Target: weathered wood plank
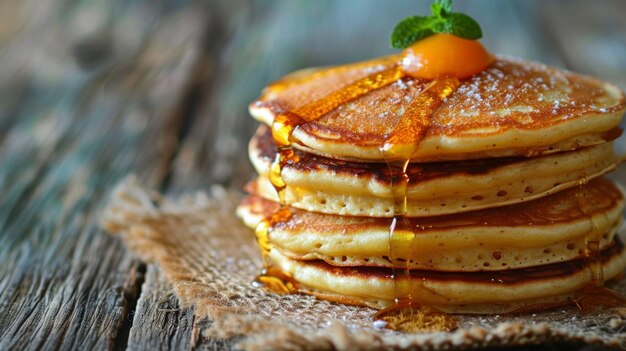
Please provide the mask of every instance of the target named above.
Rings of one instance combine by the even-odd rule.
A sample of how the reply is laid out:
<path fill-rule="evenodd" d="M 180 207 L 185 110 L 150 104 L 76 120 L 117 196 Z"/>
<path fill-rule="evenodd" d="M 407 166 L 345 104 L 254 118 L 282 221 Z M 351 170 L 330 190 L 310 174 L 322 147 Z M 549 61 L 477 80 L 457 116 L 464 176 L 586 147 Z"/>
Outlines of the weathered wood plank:
<path fill-rule="evenodd" d="M 199 339 L 199 332 L 192 309 L 179 309 L 178 302 L 171 292 L 171 286 L 163 276 L 158 271 L 158 266 L 148 265 L 146 277 L 133 317 L 134 322 L 130 332 L 128 343 L 128 350 L 145 350 L 190 349 L 194 347 L 194 341 Z"/>
<path fill-rule="evenodd" d="M 228 343 L 224 341 L 206 342 L 200 331 L 206 328 L 208 321 L 196 320 L 192 308 L 179 309 L 176 299 L 171 293 L 169 285 L 154 265 L 148 265 L 148 270 L 134 314 L 128 342 L 128 349 L 133 350 L 158 349 L 179 349 L 204 348 L 221 349 Z M 192 96 L 191 99 L 201 99 L 206 96 L 206 92 L 215 89 L 220 89 L 219 85 L 212 85 L 221 67 L 220 62 L 223 58 L 223 49 L 233 33 L 229 33 L 234 26 L 233 21 L 240 21 L 244 18 L 234 16 L 236 12 L 248 13 L 250 4 L 243 1 L 221 1 L 209 3 L 203 10 L 208 14 L 202 58 L 195 76 L 195 87 L 201 95 Z M 183 139 L 192 127 L 192 121 L 199 117 L 196 110 L 187 106 L 189 117 L 179 125 L 179 138 Z M 217 129 L 205 130 L 204 138 L 209 139 L 213 137 Z M 163 187 L 168 189 L 168 184 L 176 178 L 172 177 L 165 180 Z M 207 120 L 214 120 L 210 116 Z M 187 101 L 188 104 L 196 101 Z"/>
<path fill-rule="evenodd" d="M 19 82 L 23 88 L 18 105 L 0 107 L 1 126 L 6 127 L 0 145 L 0 182 L 3 192 L 0 202 L 0 313 L 0 349 L 109 349 L 126 342 L 118 339 L 140 287 L 142 265 L 129 254 L 118 240 L 103 234 L 98 225 L 100 213 L 111 187 L 121 178 L 133 170 L 158 187 L 169 169 L 167 165 L 175 148 L 181 116 L 177 111 L 179 102 L 188 94 L 190 80 L 196 72 L 200 56 L 200 28 L 204 27 L 203 13 L 192 3 L 167 6 L 143 1 L 81 3 L 47 0 L 27 4 L 49 10 L 37 18 L 37 25 L 17 33 L 18 39 L 2 47 L 3 63 L 0 76 L 12 78 L 0 82 L 0 92 L 11 91 L 11 83 Z M 80 50 L 110 51 L 106 56 L 107 60 L 92 60 L 86 66 Z M 113 9 L 120 12 L 104 21 L 106 27 L 80 31 L 96 23 L 100 15 L 110 13 Z M 70 26 L 78 37 L 58 35 Z"/>

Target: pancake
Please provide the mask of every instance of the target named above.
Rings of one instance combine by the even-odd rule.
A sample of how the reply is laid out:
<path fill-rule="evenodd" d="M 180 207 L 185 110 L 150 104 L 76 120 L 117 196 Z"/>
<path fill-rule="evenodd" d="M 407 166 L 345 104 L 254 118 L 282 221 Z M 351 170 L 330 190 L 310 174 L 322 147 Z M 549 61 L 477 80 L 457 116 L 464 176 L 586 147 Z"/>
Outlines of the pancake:
<path fill-rule="evenodd" d="M 583 180 L 593 179 L 614 169 L 620 159 L 614 154 L 612 142 L 542 157 L 526 158 L 522 157 L 418 164 L 410 164 L 407 170 L 409 179 L 407 190 L 408 216 L 426 216 L 456 213 L 528 201 L 577 185 Z M 285 202 L 293 207 L 316 212 L 356 216 L 392 217 L 394 213 L 394 191 L 390 186 L 394 178 L 386 163 L 361 163 L 337 160 L 296 151 L 298 162 L 289 162 L 283 165 L 280 176 L 286 185 Z M 267 199 L 278 201 L 277 193 L 268 178 L 269 169 L 277 151 L 269 127 L 260 127 L 249 146 L 250 159 L 260 176 L 254 190 Z"/>
<path fill-rule="evenodd" d="M 303 260 L 323 260 L 332 265 L 341 266 L 372 266 L 435 270 L 440 271 L 488 271 L 529 267 L 570 260 L 580 256 L 590 238 L 600 237 L 600 248 L 604 248 L 611 242 L 618 227 L 621 223 L 624 206 L 624 199 L 621 193 L 611 181 L 602 178 L 590 182 L 587 186 L 567 190 L 538 200 L 516 205 L 453 215 L 409 219 L 410 228 L 415 228 L 415 233 L 406 227 L 396 229 L 394 240 L 389 237 L 390 220 L 381 218 L 353 217 L 323 214 L 291 209 L 291 216 L 273 224 L 268 233 L 271 245 L 288 257 Z M 253 195 L 244 200 L 238 209 L 238 214 L 250 228 L 255 228 L 259 222 L 278 210 L 280 205 Z"/>
<path fill-rule="evenodd" d="M 439 272 L 419 270 L 412 270 L 409 278 L 403 274 L 394 277 L 392 269 L 365 267 L 336 267 L 321 261 L 301 261 L 291 259 L 274 249 L 269 254 L 269 259 L 272 263 L 295 281 L 300 291 L 337 302 L 381 308 L 393 305 L 395 298 L 409 296 L 423 305 L 430 306 L 449 313 L 506 313 L 530 306 L 549 304 L 574 298 L 578 292 L 590 283 L 593 278 L 589 260 L 581 258 L 564 262 L 519 269 L 496 272 Z M 600 260 L 605 281 L 621 275 L 626 265 L 626 251 L 620 240 L 616 238 L 611 245 L 600 252 Z"/>
<path fill-rule="evenodd" d="M 611 138 L 626 108 L 625 95 L 615 86 L 595 79 L 541 64 L 508 57 L 500 56 L 487 68 L 473 77 L 463 81 L 456 91 L 452 92 L 432 114 L 417 148 L 414 141 L 395 143 L 393 151 L 383 155 L 381 148 L 408 109 L 420 109 L 418 96 L 431 87 L 430 82 L 404 76 L 398 73 L 396 65 L 397 55 L 356 64 L 298 72 L 267 87 L 261 97 L 249 106 L 251 114 L 260 121 L 270 126 L 277 116 L 294 111 L 312 113 L 294 127 L 290 140 L 294 147 L 313 153 L 335 158 L 377 161 L 412 159 L 418 162 L 535 155 L 551 153 L 604 143 Z M 351 84 L 358 84 L 360 79 L 378 82 L 386 79 L 393 83 L 373 89 L 355 97 L 345 92 Z M 324 109 L 317 108 L 324 99 Z"/>
<path fill-rule="evenodd" d="M 614 183 L 598 177 L 614 169 L 621 161 L 613 152 L 613 141 L 622 134 L 619 124 L 626 107 L 625 94 L 611 84 L 541 64 L 498 55 L 486 69 L 464 80 L 446 74 L 430 80 L 409 77 L 399 66 L 399 54 L 349 65 L 305 70 L 290 75 L 267 87 L 260 98 L 249 106 L 252 116 L 267 126 L 258 129 L 249 146 L 250 158 L 260 176 L 246 187 L 251 194 L 238 208 L 238 214 L 256 233 L 266 268 L 255 282 L 273 291 L 309 293 L 333 301 L 381 308 L 414 303 L 453 313 L 502 313 L 531 308 L 546 308 L 572 299 L 602 297 L 601 283 L 619 276 L 626 265 L 626 251 L 617 233 L 623 223 L 624 197 Z"/>

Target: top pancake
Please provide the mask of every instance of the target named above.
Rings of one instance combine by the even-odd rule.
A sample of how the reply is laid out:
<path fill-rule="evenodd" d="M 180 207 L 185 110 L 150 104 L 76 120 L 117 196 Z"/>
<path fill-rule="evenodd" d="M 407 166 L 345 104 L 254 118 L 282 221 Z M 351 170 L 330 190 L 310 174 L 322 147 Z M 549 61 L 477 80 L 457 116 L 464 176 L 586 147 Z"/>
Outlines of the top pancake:
<path fill-rule="evenodd" d="M 460 87 L 443 101 L 442 105 L 431 114 L 424 136 L 418 145 L 397 145 L 410 149 L 414 161 L 428 161 L 535 155 L 573 149 L 605 142 L 618 125 L 626 107 L 624 93 L 611 84 L 541 64 L 498 55 L 493 64 L 479 74 L 462 82 Z M 329 157 L 370 161 L 380 161 L 400 158 L 380 152 L 386 139 L 402 118 L 405 111 L 428 86 L 429 81 L 407 77 L 402 77 L 393 83 L 341 104 L 315 120 L 298 125 L 291 136 L 293 147 Z M 311 104 L 365 77 L 394 69 L 398 56 L 391 56 L 355 64 L 296 72 L 267 87 L 259 100 L 250 104 L 250 113 L 260 121 L 270 126 L 276 116 Z"/>

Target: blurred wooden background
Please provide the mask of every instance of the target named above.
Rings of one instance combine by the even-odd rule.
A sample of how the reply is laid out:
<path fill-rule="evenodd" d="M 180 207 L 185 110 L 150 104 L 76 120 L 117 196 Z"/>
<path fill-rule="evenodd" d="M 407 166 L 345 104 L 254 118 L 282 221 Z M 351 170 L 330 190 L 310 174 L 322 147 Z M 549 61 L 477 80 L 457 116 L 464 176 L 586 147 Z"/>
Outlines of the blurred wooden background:
<path fill-rule="evenodd" d="M 390 53 L 388 36 L 396 21 L 408 15 L 427 12 L 427 0 L 158 0 L 0 0 L 0 283 L 0 349 L 230 349 L 231 341 L 205 339 L 199 331 L 211 322 L 195 320 L 190 309 L 179 309 L 157 267 L 138 261 L 118 241 L 99 230 L 98 216 L 114 183 L 133 172 L 150 185 L 168 194 L 208 189 L 214 183 L 240 188 L 251 176 L 245 147 L 257 124 L 247 115 L 246 107 L 265 84 L 296 68 L 343 63 Z M 537 60 L 610 80 L 626 90 L 626 0 L 543 0 L 459 0 L 453 5 L 479 19 L 485 33 L 484 44 L 493 51 Z M 613 176 L 626 180 L 624 169 Z M 625 141 L 618 146 L 626 153 Z"/>

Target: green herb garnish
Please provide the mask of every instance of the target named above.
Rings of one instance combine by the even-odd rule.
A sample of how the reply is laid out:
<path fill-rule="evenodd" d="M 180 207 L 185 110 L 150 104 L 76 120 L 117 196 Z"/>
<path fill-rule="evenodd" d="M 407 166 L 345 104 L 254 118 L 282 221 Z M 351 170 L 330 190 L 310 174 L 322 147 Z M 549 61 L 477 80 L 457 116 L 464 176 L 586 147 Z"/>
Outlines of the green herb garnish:
<path fill-rule="evenodd" d="M 482 31 L 480 26 L 476 20 L 462 13 L 451 12 L 452 5 L 450 0 L 436 0 L 431 6 L 431 16 L 413 16 L 405 18 L 397 24 L 392 33 L 391 40 L 392 48 L 403 49 L 411 45 L 415 42 L 437 33 L 442 33 L 451 34 L 463 38 L 473 40 L 482 38 Z"/>

